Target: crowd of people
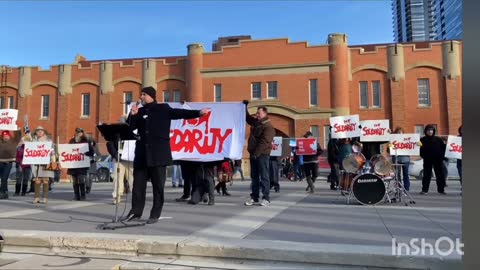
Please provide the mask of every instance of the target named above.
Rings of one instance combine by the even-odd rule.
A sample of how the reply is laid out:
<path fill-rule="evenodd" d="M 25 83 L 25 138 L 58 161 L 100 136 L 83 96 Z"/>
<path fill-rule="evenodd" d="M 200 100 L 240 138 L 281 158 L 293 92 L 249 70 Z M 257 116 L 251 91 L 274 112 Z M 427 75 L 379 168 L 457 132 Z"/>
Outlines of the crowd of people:
<path fill-rule="evenodd" d="M 123 160 L 117 161 L 120 150 L 115 142 L 107 142 L 107 149 L 115 164 L 113 201 L 116 205 L 121 202 L 122 195 L 126 193 L 124 180 L 128 180 L 128 186 L 132 195 L 131 208 L 124 221 L 138 220 L 142 217 L 145 205 L 147 182 L 150 181 L 153 189 L 153 205 L 149 215 L 148 224 L 156 223 L 161 215 L 164 203 L 164 191 L 167 174 L 167 167 L 172 166 L 172 187 L 183 187 L 183 194 L 176 201 L 191 204 L 205 203 L 215 205 L 215 190 L 218 195 L 230 196 L 228 185 L 232 183 L 234 174 L 239 173 L 243 181 L 242 160 L 197 161 L 173 160 L 170 148 L 170 120 L 198 118 L 208 113 L 210 109 L 192 110 L 171 108 L 167 103 L 156 103 L 156 91 L 152 86 L 141 89 L 142 106 L 133 103 L 128 119 L 123 119 L 133 130 L 137 130 L 137 140 L 130 143 L 135 143 L 134 157 L 131 161 Z M 279 176 L 295 180 L 306 180 L 306 191 L 314 193 L 318 170 L 319 157 L 324 151 L 317 142 L 317 152 L 312 155 L 298 155 L 294 146 L 290 155 L 283 157 L 271 156 L 272 142 L 276 132 L 268 115 L 268 107 L 258 106 L 255 116 L 248 113 L 248 101 L 244 101 L 246 113 L 246 123 L 251 127 L 247 148 L 249 155 L 251 182 L 251 197 L 245 202 L 246 206 L 256 205 L 267 206 L 271 203 L 270 191 L 280 192 Z M 14 196 L 24 196 L 29 192 L 35 192 L 33 203 L 47 203 L 49 191 L 55 178 L 59 177 L 59 170 L 45 165 L 26 165 L 22 163 L 25 142 L 47 142 L 53 140 L 43 127 L 38 126 L 32 134 L 26 129 L 23 137 L 20 131 L 2 131 L 0 143 L 0 173 L 1 179 L 0 198 L 4 199 L 8 198 L 8 180 L 11 168 L 15 163 L 18 172 Z M 358 138 L 334 139 L 330 138 L 327 145 L 327 159 L 330 166 L 329 183 L 332 190 L 338 190 L 344 168 L 342 162 L 347 156 L 360 150 L 367 160 L 380 153 L 380 146 L 389 142 L 359 142 Z M 424 159 L 424 172 L 421 194 L 427 194 L 432 176 L 432 168 L 435 172 L 438 193 L 445 194 L 446 178 L 444 165 L 445 141 L 438 137 L 434 125 L 426 125 L 425 135 L 421 140 L 420 156 Z M 88 174 L 88 168 L 77 168 L 66 171 L 72 180 L 74 200 L 83 201 L 91 189 L 92 182 Z M 392 162 L 398 164 L 398 176 L 402 179 L 406 190 L 410 190 L 410 185 L 408 169 L 410 161 L 409 156 L 394 156 Z M 86 155 L 92 158 L 95 154 L 96 142 L 86 137 L 83 129 L 77 128 L 69 143 L 74 144 L 86 143 L 90 147 Z M 55 150 L 51 152 L 51 164 L 58 162 L 58 156 Z M 308 130 L 303 136 L 310 139 L 314 135 Z M 399 126 L 393 133 L 403 133 L 403 129 Z M 457 165 L 461 178 L 461 159 Z M 123 141 L 120 148 L 128 147 Z M 463 135 L 459 127 L 459 136 Z M 119 174 L 117 178 L 117 163 Z"/>

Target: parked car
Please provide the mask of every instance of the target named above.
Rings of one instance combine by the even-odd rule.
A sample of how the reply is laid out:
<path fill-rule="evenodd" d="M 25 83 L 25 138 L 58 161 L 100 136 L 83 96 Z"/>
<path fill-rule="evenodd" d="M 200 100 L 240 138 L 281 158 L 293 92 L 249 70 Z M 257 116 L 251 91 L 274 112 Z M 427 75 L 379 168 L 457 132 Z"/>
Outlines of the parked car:
<path fill-rule="evenodd" d="M 96 182 L 113 182 L 113 177 L 112 179 L 113 173 L 114 163 L 111 156 L 109 155 L 105 155 L 107 156 L 100 156 L 96 158 L 96 162 L 90 167 L 89 172 L 89 176 L 94 178 L 95 183 Z"/>
<path fill-rule="evenodd" d="M 412 160 L 410 163 L 409 170 L 409 174 L 415 177 L 420 180 L 423 179 L 424 172 L 423 169 L 423 159 L 418 159 L 420 160 Z M 458 169 L 457 171 L 456 163 L 456 159 L 449 159 L 448 164 L 448 178 L 459 178 Z M 435 174 L 436 173 L 432 172 L 432 178 L 435 178 Z"/>

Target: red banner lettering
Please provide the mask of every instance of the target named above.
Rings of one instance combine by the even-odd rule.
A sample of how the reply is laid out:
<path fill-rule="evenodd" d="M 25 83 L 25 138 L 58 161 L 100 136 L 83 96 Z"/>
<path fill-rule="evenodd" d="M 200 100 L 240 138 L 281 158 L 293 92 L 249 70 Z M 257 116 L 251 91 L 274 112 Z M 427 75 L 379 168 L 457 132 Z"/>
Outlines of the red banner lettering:
<path fill-rule="evenodd" d="M 448 150 L 451 152 L 455 152 L 462 153 L 462 145 L 458 145 L 454 143 L 451 143 L 450 146 L 451 148 Z"/>
<path fill-rule="evenodd" d="M 385 135 L 386 128 L 371 128 L 365 127 L 361 130 L 363 131 L 363 136 L 381 135 Z"/>
<path fill-rule="evenodd" d="M 340 132 L 344 132 L 349 131 L 349 132 L 354 131 L 356 130 L 356 126 L 353 122 L 352 124 L 341 125 L 337 124 L 334 125 L 335 131 L 336 133 Z"/>
<path fill-rule="evenodd" d="M 83 161 L 85 158 L 85 154 L 81 153 L 76 154 L 72 154 L 64 152 L 62 152 L 61 155 L 62 159 L 61 162 L 81 161 Z"/>
<path fill-rule="evenodd" d="M 219 128 L 210 128 L 210 134 L 204 133 L 198 129 L 186 130 L 183 131 L 178 129 L 171 130 L 172 136 L 171 144 L 171 148 L 172 152 L 178 152 L 182 151 L 192 153 L 196 150 L 201 154 L 211 154 L 216 152 L 220 154 L 223 150 L 223 147 L 226 140 L 232 133 L 232 129 L 226 129 L 224 134 L 222 136 L 222 130 Z"/>
<path fill-rule="evenodd" d="M 0 120 L 0 124 L 8 125 L 12 125 L 13 123 L 13 119 L 15 118 L 11 117 L 1 117 Z"/>
<path fill-rule="evenodd" d="M 393 141 L 393 149 L 402 150 L 404 149 L 409 150 L 415 149 L 415 148 L 417 144 L 416 142 L 403 142 Z"/>
<path fill-rule="evenodd" d="M 33 158 L 42 157 L 46 157 L 50 155 L 51 150 L 35 150 L 27 149 L 25 150 L 26 154 L 25 157 L 35 157 Z"/>

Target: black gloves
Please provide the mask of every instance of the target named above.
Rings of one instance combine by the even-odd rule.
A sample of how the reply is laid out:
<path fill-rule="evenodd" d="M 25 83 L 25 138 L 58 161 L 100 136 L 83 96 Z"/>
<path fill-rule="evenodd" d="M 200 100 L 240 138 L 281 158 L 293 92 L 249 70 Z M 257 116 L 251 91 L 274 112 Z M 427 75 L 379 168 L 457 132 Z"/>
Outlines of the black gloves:
<path fill-rule="evenodd" d="M 249 101 L 247 100 L 243 100 L 243 104 L 248 105 L 249 103 Z"/>

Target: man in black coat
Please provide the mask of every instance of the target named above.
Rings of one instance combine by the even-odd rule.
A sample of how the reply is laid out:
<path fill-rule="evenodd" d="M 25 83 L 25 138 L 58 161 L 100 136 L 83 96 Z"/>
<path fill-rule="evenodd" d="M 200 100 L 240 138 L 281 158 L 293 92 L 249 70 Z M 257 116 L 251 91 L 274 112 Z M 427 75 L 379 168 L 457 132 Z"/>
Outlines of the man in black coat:
<path fill-rule="evenodd" d="M 134 163 L 134 179 L 132 195 L 132 207 L 125 220 L 138 220 L 142 215 L 145 204 L 147 178 L 151 179 L 153 190 L 153 205 L 147 223 L 152 224 L 157 222 L 161 215 L 164 201 L 164 186 L 166 178 L 166 167 L 173 163 L 170 145 L 170 128 L 171 120 L 182 119 L 191 119 L 200 117 L 208 113 L 209 109 L 196 110 L 174 109 L 165 103 L 159 104 L 156 100 L 156 90 L 152 87 L 146 87 L 141 90 L 141 100 L 144 107 L 138 108 L 137 104 L 133 105 L 127 122 L 130 126 L 132 130 L 138 129 L 139 138 L 136 143 Z"/>
<path fill-rule="evenodd" d="M 423 171 L 424 173 L 422 183 L 422 190 L 421 194 L 427 194 L 428 192 L 431 179 L 432 175 L 432 166 L 436 174 L 437 189 L 438 193 L 442 194 L 446 194 L 444 190 L 446 183 L 446 181 L 443 169 L 443 162 L 446 146 L 446 145 L 441 138 L 435 135 L 435 130 L 434 126 L 429 124 L 424 129 L 425 136 L 420 140 L 421 142 L 420 155 L 423 159 Z"/>

